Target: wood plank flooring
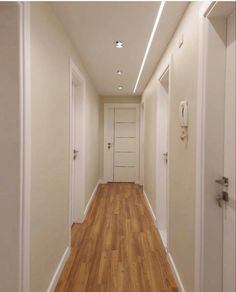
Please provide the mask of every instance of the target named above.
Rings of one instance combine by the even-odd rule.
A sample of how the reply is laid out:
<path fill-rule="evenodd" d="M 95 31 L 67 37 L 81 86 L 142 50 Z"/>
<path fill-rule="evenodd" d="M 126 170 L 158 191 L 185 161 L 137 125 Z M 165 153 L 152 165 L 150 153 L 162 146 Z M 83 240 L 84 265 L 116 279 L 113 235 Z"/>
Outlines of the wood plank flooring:
<path fill-rule="evenodd" d="M 98 292 L 174 292 L 178 291 L 177 287 L 168 264 L 165 251 L 158 233 L 147 208 L 141 187 L 131 183 L 108 183 L 99 187 L 86 218 L 83 224 L 74 224 L 72 227 L 72 251 L 63 271 L 55 291 Z"/>

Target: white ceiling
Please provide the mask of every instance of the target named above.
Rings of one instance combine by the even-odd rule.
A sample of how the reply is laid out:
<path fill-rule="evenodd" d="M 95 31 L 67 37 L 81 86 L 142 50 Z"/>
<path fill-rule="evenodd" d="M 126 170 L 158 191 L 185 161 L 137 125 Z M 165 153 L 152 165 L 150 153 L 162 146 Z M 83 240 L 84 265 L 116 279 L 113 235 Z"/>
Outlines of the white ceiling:
<path fill-rule="evenodd" d="M 54 9 L 64 25 L 73 42 L 77 48 L 82 61 L 90 76 L 99 94 L 105 96 L 133 95 L 133 91 L 151 32 L 160 6 L 160 2 L 53 2 Z M 168 43 L 172 36 L 188 4 L 187 2 L 166 2 L 146 63 L 137 88 L 136 95 L 140 95 L 143 91 Z M 120 40 L 124 41 L 124 47 L 118 50 L 115 46 L 115 40 Z M 119 69 L 123 69 L 123 74 L 119 75 L 115 72 Z M 123 86 L 123 90 L 118 90 L 119 85 Z"/>

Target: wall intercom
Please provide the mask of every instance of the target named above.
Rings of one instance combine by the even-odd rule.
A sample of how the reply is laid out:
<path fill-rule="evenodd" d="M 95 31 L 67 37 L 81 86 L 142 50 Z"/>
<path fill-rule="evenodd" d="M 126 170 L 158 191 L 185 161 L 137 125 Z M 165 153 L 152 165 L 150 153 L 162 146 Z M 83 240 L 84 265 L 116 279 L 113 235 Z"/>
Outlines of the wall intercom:
<path fill-rule="evenodd" d="M 188 102 L 185 100 L 184 100 L 180 102 L 179 107 L 179 120 L 181 128 L 182 129 L 180 138 L 183 142 L 185 140 L 187 144 L 188 132 Z"/>
<path fill-rule="evenodd" d="M 179 116 L 180 126 L 183 127 L 188 127 L 188 105 L 187 101 L 181 101 L 179 105 Z"/>

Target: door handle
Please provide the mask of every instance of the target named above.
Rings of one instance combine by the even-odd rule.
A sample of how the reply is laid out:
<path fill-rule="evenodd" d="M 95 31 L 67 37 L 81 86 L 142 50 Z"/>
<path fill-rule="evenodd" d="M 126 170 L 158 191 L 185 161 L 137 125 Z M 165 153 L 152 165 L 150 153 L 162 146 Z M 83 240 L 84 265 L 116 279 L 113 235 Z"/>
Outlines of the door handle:
<path fill-rule="evenodd" d="M 219 207 L 222 208 L 222 205 L 223 201 L 227 202 L 229 201 L 229 197 L 228 192 L 224 191 L 223 190 L 222 195 L 218 196 L 217 197 L 216 199 Z"/>
<path fill-rule="evenodd" d="M 166 163 L 168 162 L 168 152 L 164 152 L 166 153 L 163 153 L 163 156 Z"/>
<path fill-rule="evenodd" d="M 79 151 L 74 149 L 73 152 L 74 155 L 73 156 L 74 161 L 77 157 Z"/>
<path fill-rule="evenodd" d="M 113 143 L 109 142 L 107 144 L 108 150 L 111 148 L 112 144 Z"/>
<path fill-rule="evenodd" d="M 225 186 L 223 187 L 228 187 L 229 185 L 229 179 L 228 178 L 223 176 L 221 179 L 218 179 L 214 181 L 219 184 Z"/>

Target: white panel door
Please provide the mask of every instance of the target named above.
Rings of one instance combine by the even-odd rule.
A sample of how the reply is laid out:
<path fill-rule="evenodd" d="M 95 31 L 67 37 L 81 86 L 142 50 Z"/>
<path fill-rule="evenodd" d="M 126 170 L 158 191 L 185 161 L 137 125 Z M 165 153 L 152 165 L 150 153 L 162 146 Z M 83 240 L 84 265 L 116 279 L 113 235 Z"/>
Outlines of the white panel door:
<path fill-rule="evenodd" d="M 169 68 L 162 77 L 165 81 L 164 84 L 162 79 L 159 81 L 157 101 L 157 161 L 156 165 L 157 171 L 156 181 L 157 197 L 156 214 L 158 227 L 164 246 L 167 247 L 167 174 L 168 152 L 168 119 L 169 87 Z"/>
<path fill-rule="evenodd" d="M 224 204 L 223 227 L 223 237 L 224 235 L 223 244 L 223 292 L 231 292 L 236 291 L 235 279 L 236 275 L 236 231 L 235 202 L 236 198 L 235 191 L 235 158 L 236 160 L 235 151 L 236 146 L 235 141 L 235 130 L 236 132 L 235 123 L 235 109 L 236 105 L 235 100 L 236 93 L 235 88 L 236 76 L 235 67 L 236 61 L 235 56 L 236 52 L 235 37 L 235 9 L 227 19 L 227 37 L 226 60 L 226 81 L 225 92 L 225 124 L 224 147 L 224 176 L 229 179 L 229 186 L 224 190 L 228 193 L 229 201 Z"/>
<path fill-rule="evenodd" d="M 136 178 L 136 173 L 137 163 L 136 159 L 132 159 L 137 157 L 137 143 L 138 143 L 136 135 L 137 135 L 136 130 L 136 108 L 115 108 L 115 151 L 114 158 L 115 156 L 114 173 L 114 181 L 121 182 L 135 182 Z"/>
<path fill-rule="evenodd" d="M 72 207 L 71 214 L 71 221 L 72 219 L 71 225 L 74 223 L 78 222 L 78 213 L 77 209 L 78 205 L 77 205 L 79 190 L 79 161 L 78 157 L 79 149 L 79 134 L 78 136 L 79 128 L 79 108 L 78 97 L 77 92 L 78 94 L 78 89 L 76 85 L 72 82 L 72 107 L 73 111 L 72 124 L 73 129 L 72 140 L 73 145 L 72 146 L 73 150 L 72 171 L 72 200 L 71 209 Z"/>
<path fill-rule="evenodd" d="M 204 247 L 203 252 L 203 292 L 235 292 L 235 256 L 235 231 L 235 164 L 235 55 L 235 9 L 233 12 L 226 18 L 224 13 L 216 18 L 209 17 L 206 21 L 207 43 L 206 74 L 205 103 L 204 107 L 205 115 L 205 132 L 204 138 L 205 142 L 204 165 L 204 229 L 203 243 Z M 217 2 L 215 10 L 222 4 Z M 220 14 L 220 7 L 216 13 Z"/>
<path fill-rule="evenodd" d="M 104 179 L 107 181 L 114 181 L 114 130 L 114 108 L 106 107 L 104 109 Z"/>
<path fill-rule="evenodd" d="M 116 122 L 117 123 L 136 123 L 136 108 L 116 108 L 115 114 Z"/>
<path fill-rule="evenodd" d="M 139 109 L 138 105 L 106 104 L 104 107 L 104 176 L 105 181 L 124 182 L 138 182 L 139 178 Z"/>

